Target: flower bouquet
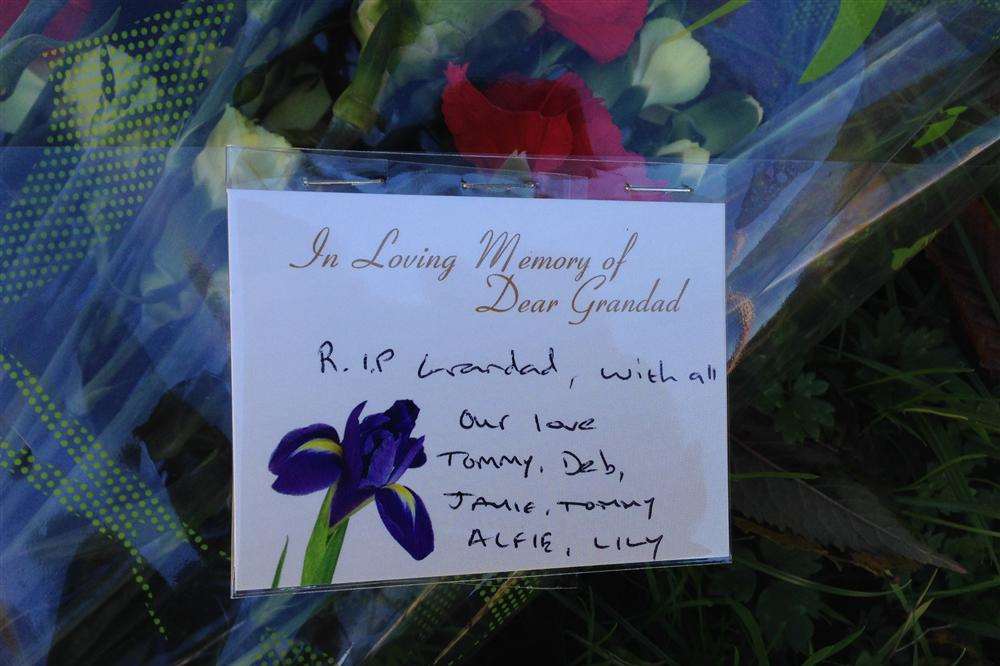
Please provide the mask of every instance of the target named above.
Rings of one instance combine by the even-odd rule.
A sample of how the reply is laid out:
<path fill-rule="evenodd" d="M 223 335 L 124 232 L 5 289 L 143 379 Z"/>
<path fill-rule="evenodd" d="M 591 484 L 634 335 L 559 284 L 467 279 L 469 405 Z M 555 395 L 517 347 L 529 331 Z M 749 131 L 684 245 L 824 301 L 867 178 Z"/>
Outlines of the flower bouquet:
<path fill-rule="evenodd" d="M 0 9 L 0 397 L 0 629 L 4 663 L 254 663 L 284 659 L 355 663 L 369 656 L 404 661 L 459 660 L 534 593 L 523 576 L 492 576 L 471 587 L 440 585 L 297 596 L 230 598 L 230 435 L 224 145 L 409 153 L 408 191 L 441 191 L 444 167 L 497 168 L 527 177 L 558 174 L 584 184 L 586 198 L 654 196 L 625 186 L 647 183 L 710 187 L 719 167 L 726 173 L 730 380 L 735 426 L 758 391 L 933 239 L 954 211 L 998 177 L 998 10 L 988 2 L 667 0 L 335 1 L 203 0 L 143 2 L 11 0 Z M 416 558 L 432 547 L 416 495 L 397 481 L 420 456 L 405 402 L 359 421 L 361 405 L 346 421 L 344 467 L 316 465 L 312 486 L 287 471 L 337 440 L 323 423 L 274 443 L 275 488 L 287 492 L 331 489 L 334 477 L 352 479 L 328 495 L 316 532 L 327 555 L 346 516 L 373 501 L 391 535 Z M 852 481 L 797 513 L 790 503 L 810 482 L 782 471 L 801 451 L 740 441 L 733 445 L 733 510 L 745 519 L 847 552 L 960 568 L 909 533 L 869 490 Z M 363 452 L 361 467 L 351 468 L 347 442 L 375 416 L 407 446 Z M 267 160 L 236 165 L 280 188 L 304 167 L 296 153 L 275 149 Z M 329 575 L 318 555 L 315 583 Z"/>

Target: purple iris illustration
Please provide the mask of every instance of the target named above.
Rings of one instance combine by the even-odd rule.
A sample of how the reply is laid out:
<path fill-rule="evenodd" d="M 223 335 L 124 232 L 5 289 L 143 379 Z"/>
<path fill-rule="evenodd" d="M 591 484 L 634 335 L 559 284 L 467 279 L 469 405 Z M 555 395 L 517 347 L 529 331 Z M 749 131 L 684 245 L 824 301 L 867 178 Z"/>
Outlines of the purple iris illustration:
<path fill-rule="evenodd" d="M 380 517 L 391 536 L 416 560 L 424 559 L 434 548 L 432 524 L 424 502 L 412 489 L 397 482 L 407 470 L 425 465 L 424 437 L 411 437 L 420 410 L 412 400 L 397 400 L 389 409 L 360 418 L 366 402 L 359 403 L 348 416 L 342 441 L 333 425 L 318 423 L 291 431 L 281 439 L 269 461 L 269 470 L 277 477 L 271 486 L 282 494 L 302 495 L 332 488 L 328 522 L 331 527 L 348 518 L 374 500 Z"/>

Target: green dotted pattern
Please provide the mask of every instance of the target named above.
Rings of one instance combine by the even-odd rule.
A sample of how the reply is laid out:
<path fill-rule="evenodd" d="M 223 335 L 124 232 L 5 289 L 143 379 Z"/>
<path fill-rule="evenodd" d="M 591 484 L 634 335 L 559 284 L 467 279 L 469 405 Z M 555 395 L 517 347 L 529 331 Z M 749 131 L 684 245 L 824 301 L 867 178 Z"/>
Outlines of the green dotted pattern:
<path fill-rule="evenodd" d="M 72 475 L 48 462 L 41 462 L 27 446 L 15 446 L 5 439 L 0 439 L 0 468 L 57 501 L 71 514 L 89 522 L 99 533 L 119 543 L 130 555 L 133 581 L 145 595 L 144 602 L 151 621 L 161 635 L 167 637 L 167 630 L 153 608 L 153 595 L 148 582 L 142 574 L 148 567 L 135 544 L 167 534 L 202 551 L 210 548 L 196 531 L 174 517 L 147 486 L 130 471 L 117 465 L 102 445 L 80 422 L 61 411 L 29 370 L 9 354 L 0 353 L 0 380 L 13 382 L 23 399 L 46 429 L 60 450 L 74 462 Z M 216 554 L 226 560 L 231 559 L 225 551 Z"/>
<path fill-rule="evenodd" d="M 285 637 L 282 633 L 271 628 L 266 628 L 264 638 L 258 646 L 257 655 L 252 663 L 256 665 L 281 666 L 316 664 L 334 664 L 338 661 L 327 653 L 305 642 Z"/>
<path fill-rule="evenodd" d="M 413 611 L 409 617 L 409 626 L 396 639 L 404 643 L 411 642 L 423 643 L 442 639 L 442 631 L 446 632 L 445 640 L 455 640 L 445 648 L 445 653 L 438 656 L 438 662 L 449 664 L 463 663 L 482 646 L 489 636 L 533 598 L 535 591 L 528 580 L 515 575 L 485 579 L 476 587 L 471 600 L 476 610 L 471 618 L 467 616 L 459 620 L 464 624 L 459 628 L 455 627 L 456 617 L 469 610 L 469 587 L 451 584 L 440 584 L 430 587 L 414 605 Z"/>
<path fill-rule="evenodd" d="M 464 638 L 453 645 L 446 656 L 449 664 L 457 664 L 465 662 L 468 657 L 476 652 L 492 633 L 508 620 L 534 596 L 535 592 L 527 580 L 512 575 L 508 578 L 489 579 L 483 582 L 477 590 L 479 598 L 487 612 L 478 622 L 473 621 L 469 626 Z"/>
<path fill-rule="evenodd" d="M 54 91 L 54 108 L 42 157 L 32 168 L 23 187 L 0 220 L 0 306 L 14 303 L 78 264 L 92 247 L 110 241 L 134 216 L 161 174 L 167 149 L 193 111 L 196 99 L 207 83 L 208 74 L 236 4 L 232 2 L 208 3 L 157 13 L 112 34 L 73 42 L 59 49 L 46 52 Z"/>

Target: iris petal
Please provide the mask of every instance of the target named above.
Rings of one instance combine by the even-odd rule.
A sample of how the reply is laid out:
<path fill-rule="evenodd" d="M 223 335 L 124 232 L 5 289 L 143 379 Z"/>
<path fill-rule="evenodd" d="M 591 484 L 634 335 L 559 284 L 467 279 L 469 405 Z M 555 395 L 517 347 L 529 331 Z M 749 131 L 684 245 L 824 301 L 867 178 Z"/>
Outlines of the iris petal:
<path fill-rule="evenodd" d="M 422 560 L 434 550 L 433 531 L 429 515 L 421 498 L 409 488 L 400 484 L 392 484 L 377 491 L 375 497 L 378 512 L 390 534 L 415 560 Z"/>
<path fill-rule="evenodd" d="M 280 441 L 269 461 L 269 470 L 277 476 L 272 485 L 273 489 L 283 494 L 302 495 L 325 489 L 338 481 L 342 470 L 342 450 L 336 429 L 329 425 L 320 423 L 291 431 Z"/>
<path fill-rule="evenodd" d="M 418 415 L 420 410 L 412 400 L 406 399 L 404 400 L 397 400 L 393 404 L 385 413 L 389 418 L 391 424 L 389 428 L 404 441 L 409 438 L 415 426 Z"/>
<path fill-rule="evenodd" d="M 371 454 L 366 472 L 365 477 L 359 484 L 363 487 L 379 487 L 387 484 L 394 469 L 394 462 L 398 448 L 398 440 L 390 432 L 382 430 L 372 434 L 369 438 Z M 365 448 L 369 449 L 369 443 L 366 443 Z"/>
<path fill-rule="evenodd" d="M 329 523 L 331 527 L 358 509 L 375 496 L 375 488 L 360 488 L 343 480 L 338 485 L 331 501 Z"/>
<path fill-rule="evenodd" d="M 404 443 L 397 447 L 392 475 L 388 478 L 387 483 L 395 483 L 407 469 L 420 466 L 426 462 L 426 455 L 423 448 L 424 436 L 417 438 L 410 438 Z"/>
<path fill-rule="evenodd" d="M 315 439 L 327 439 L 339 443 L 339 437 L 335 427 L 322 423 L 317 423 L 291 431 L 282 438 L 271 456 L 268 468 L 272 473 L 277 474 L 279 466 L 307 441 Z"/>
<path fill-rule="evenodd" d="M 427 455 L 422 445 L 414 457 L 410 464 L 410 468 L 417 468 L 423 466 L 427 461 Z M 422 444 L 423 437 L 421 437 L 420 439 Z"/>
<path fill-rule="evenodd" d="M 346 422 L 343 441 L 344 457 L 348 476 L 353 479 L 360 479 L 363 471 L 361 431 L 359 420 L 360 413 L 367 403 L 363 401 L 352 410 Z"/>

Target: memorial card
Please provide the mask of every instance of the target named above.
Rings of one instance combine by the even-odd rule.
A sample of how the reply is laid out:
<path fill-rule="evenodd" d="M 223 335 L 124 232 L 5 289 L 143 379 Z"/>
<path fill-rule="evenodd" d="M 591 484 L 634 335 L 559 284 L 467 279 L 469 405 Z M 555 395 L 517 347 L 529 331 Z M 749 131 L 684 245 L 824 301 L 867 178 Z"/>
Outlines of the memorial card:
<path fill-rule="evenodd" d="M 239 190 L 229 190 L 229 228 L 234 469 L 234 594 L 307 586 L 385 584 L 512 571 L 551 572 L 678 562 L 725 561 L 729 556 L 725 349 L 724 208 L 722 204 Z"/>

